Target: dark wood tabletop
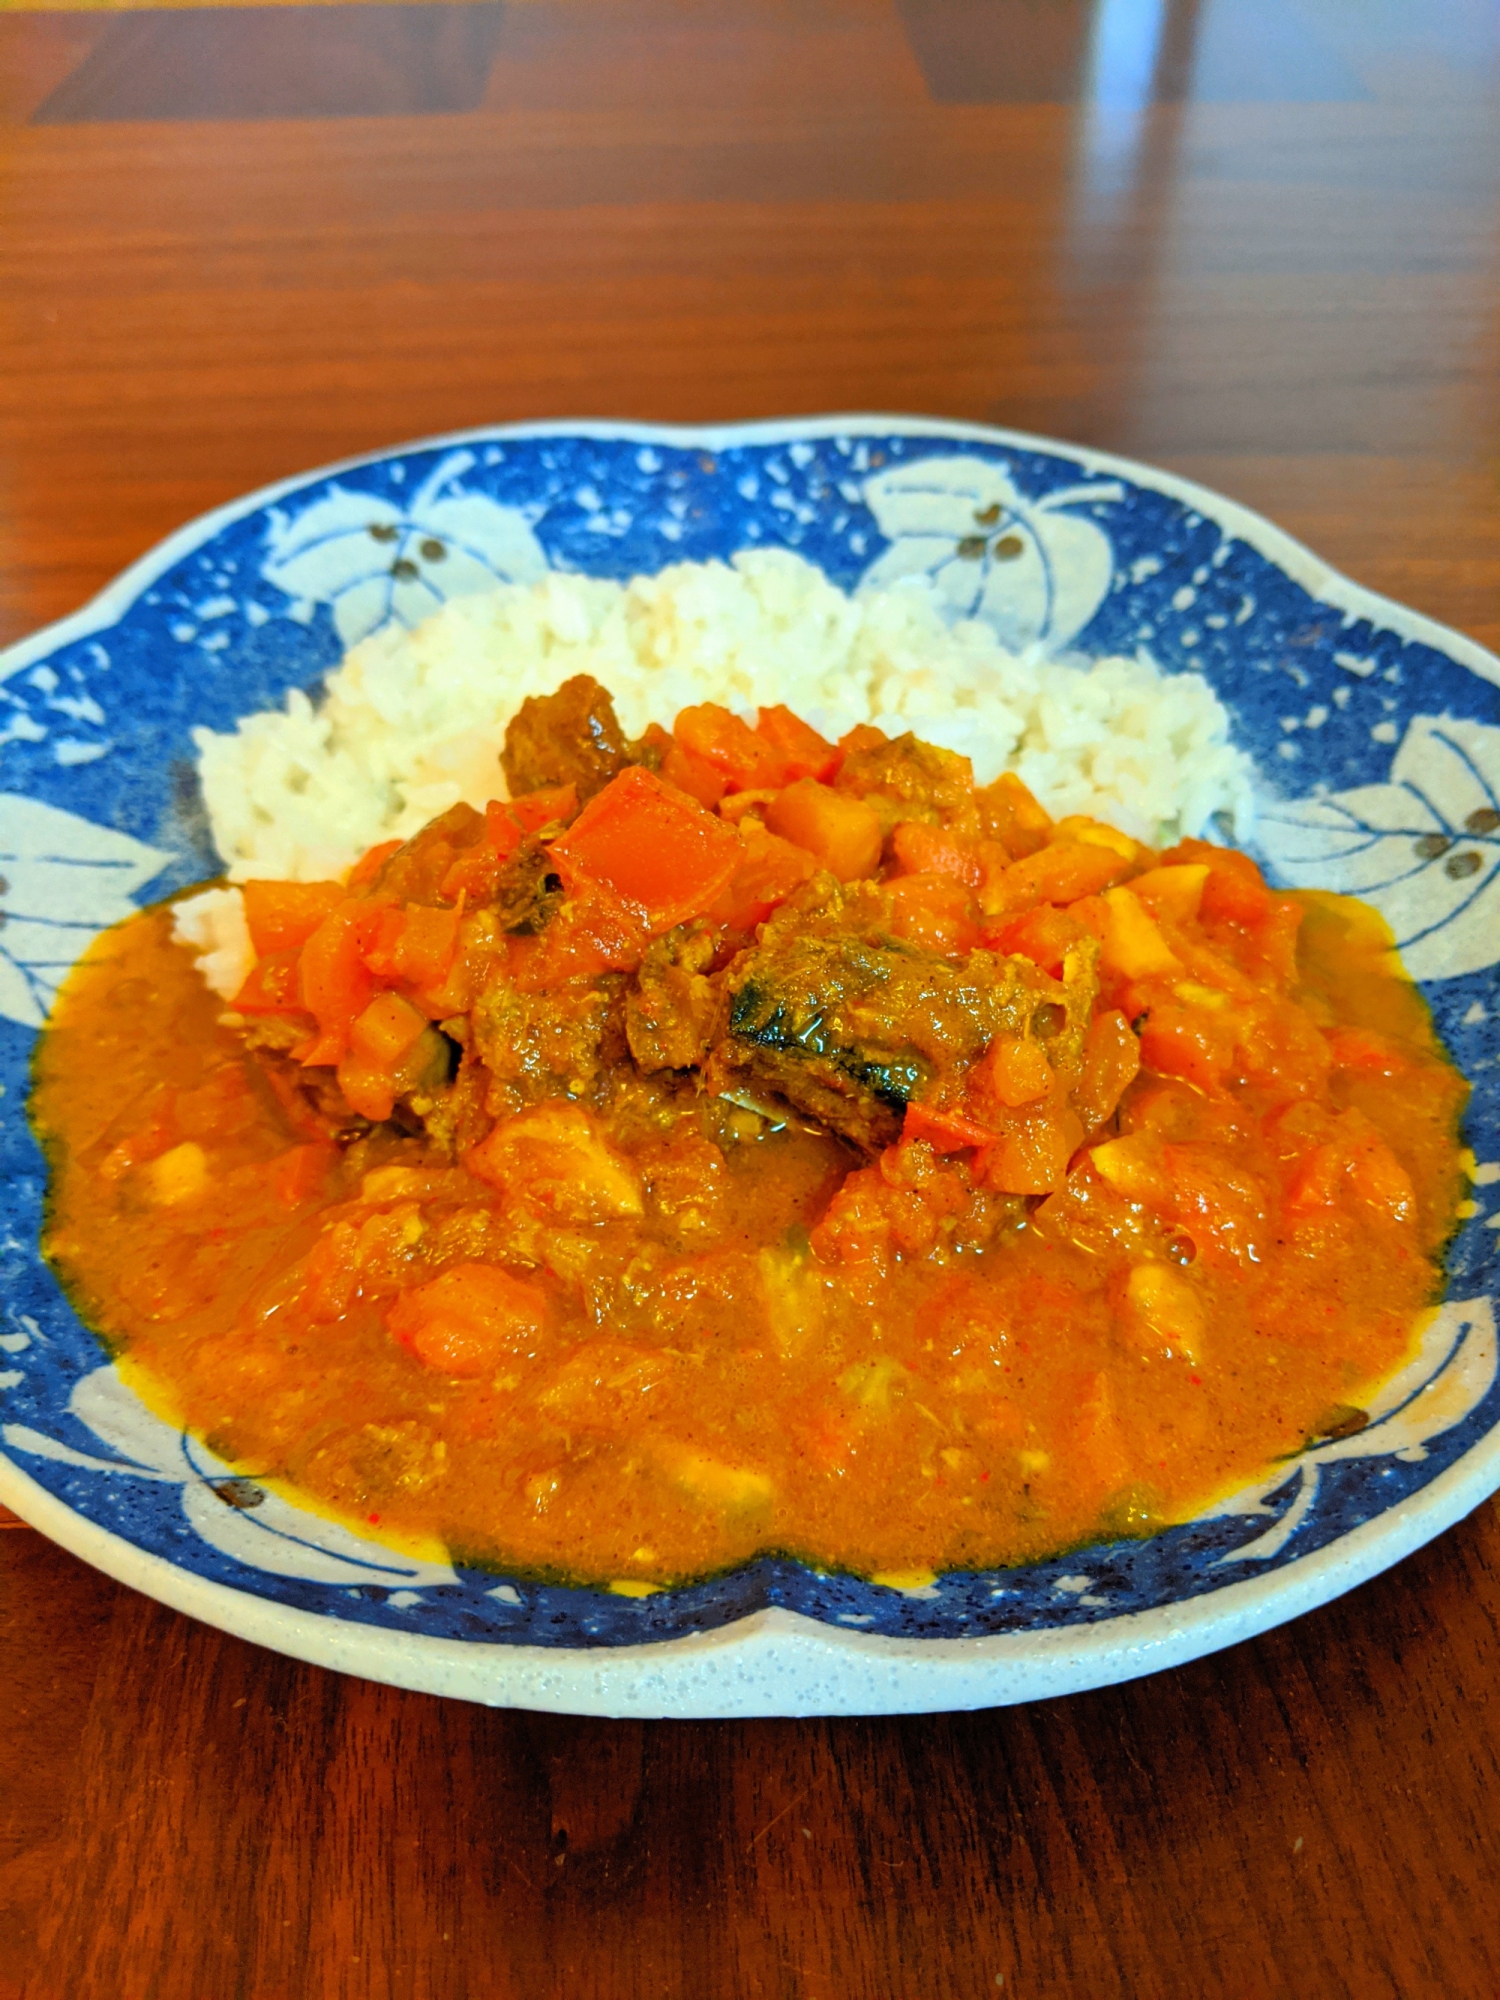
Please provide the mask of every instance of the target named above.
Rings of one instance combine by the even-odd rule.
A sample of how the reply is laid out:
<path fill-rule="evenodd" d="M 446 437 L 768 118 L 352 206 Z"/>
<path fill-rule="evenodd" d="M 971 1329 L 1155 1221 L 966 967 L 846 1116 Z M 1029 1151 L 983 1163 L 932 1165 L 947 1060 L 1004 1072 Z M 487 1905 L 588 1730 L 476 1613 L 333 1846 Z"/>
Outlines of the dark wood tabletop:
<path fill-rule="evenodd" d="M 1490 0 L 482 0 L 478 3 L 31 11 L 11 0 L 0 31 L 0 642 L 70 611 L 174 526 L 248 489 L 339 456 L 469 424 L 570 415 L 706 421 L 866 408 L 991 421 L 1126 452 L 1198 478 L 1267 513 L 1351 576 L 1500 648 L 1500 7 Z M 0 1994 L 43 2000 L 649 2000 L 655 1996 L 937 2000 L 1046 1995 L 1487 2000 L 1500 1993 L 1500 1523 L 1492 1502 L 1394 1572 L 1260 1640 L 1149 1680 L 1022 1709 L 890 1720 L 617 1723 L 487 1710 L 337 1677 L 228 1639 L 113 1585 L 14 1520 L 0 1520 Z"/>

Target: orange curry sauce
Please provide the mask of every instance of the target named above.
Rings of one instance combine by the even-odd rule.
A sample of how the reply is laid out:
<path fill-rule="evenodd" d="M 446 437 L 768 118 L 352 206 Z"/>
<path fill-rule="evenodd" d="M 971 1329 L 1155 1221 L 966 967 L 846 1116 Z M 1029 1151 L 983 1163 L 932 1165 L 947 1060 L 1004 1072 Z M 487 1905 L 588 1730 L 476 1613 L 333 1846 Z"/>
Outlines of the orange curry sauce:
<path fill-rule="evenodd" d="M 779 709 L 749 726 L 707 706 L 625 745 L 603 692 L 571 683 L 507 739 L 511 803 L 453 810 L 398 851 L 375 850 L 346 883 L 248 886 L 257 967 L 227 1013 L 158 907 L 108 932 L 70 977 L 38 1056 L 33 1114 L 54 1166 L 47 1252 L 80 1308 L 155 1403 L 233 1465 L 379 1537 L 514 1571 L 646 1587 L 714 1572 L 768 1550 L 880 1577 L 1009 1564 L 1184 1518 L 1313 1437 L 1359 1425 L 1362 1398 L 1407 1355 L 1459 1197 L 1457 1121 L 1466 1094 L 1372 912 L 1336 897 L 1273 894 L 1245 857 L 1190 840 L 1162 856 L 1091 820 L 1051 822 L 1013 777 L 976 789 L 965 759 L 863 728 L 833 747 Z"/>

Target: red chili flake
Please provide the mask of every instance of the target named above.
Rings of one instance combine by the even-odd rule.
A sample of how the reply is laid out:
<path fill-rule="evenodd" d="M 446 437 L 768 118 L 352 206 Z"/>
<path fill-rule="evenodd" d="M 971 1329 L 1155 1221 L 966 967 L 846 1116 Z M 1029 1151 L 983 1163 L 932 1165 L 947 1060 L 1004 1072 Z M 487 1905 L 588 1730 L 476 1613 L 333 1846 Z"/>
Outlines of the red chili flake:
<path fill-rule="evenodd" d="M 367 1516 L 368 1523 L 373 1525 L 379 1523 L 381 1518 L 378 1513 L 372 1513 Z"/>
<path fill-rule="evenodd" d="M 985 1470 L 980 1475 L 980 1483 L 987 1483 L 990 1479 L 991 1475 L 989 1471 Z"/>

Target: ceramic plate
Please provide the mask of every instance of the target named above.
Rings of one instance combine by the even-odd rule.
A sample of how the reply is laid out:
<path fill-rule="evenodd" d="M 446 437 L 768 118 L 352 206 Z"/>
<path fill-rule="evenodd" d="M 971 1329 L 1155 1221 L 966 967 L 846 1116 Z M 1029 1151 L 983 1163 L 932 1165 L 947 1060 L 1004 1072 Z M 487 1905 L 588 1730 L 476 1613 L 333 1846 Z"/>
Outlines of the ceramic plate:
<path fill-rule="evenodd" d="M 1194 1657 L 1290 1618 L 1390 1566 L 1500 1486 L 1500 1406 L 1494 1322 L 1500 1191 L 1495 965 L 1500 947 L 1500 662 L 1460 636 L 1349 583 L 1264 520 L 1207 491 L 1141 465 L 1008 432 L 898 418 L 845 418 L 692 432 L 588 423 L 482 431 L 399 449 L 284 483 L 185 527 L 83 610 L 0 660 L 0 1117 L 5 1169 L 0 1326 L 0 1499 L 65 1547 L 127 1584 L 228 1631 L 315 1662 L 415 1688 L 502 1704 L 639 1716 L 887 1712 L 1008 1703 L 1118 1681 Z M 617 578 L 752 546 L 795 547 L 847 588 L 927 573 L 956 614 L 984 619 L 1005 641 L 1086 655 L 1149 649 L 1167 669 L 1202 671 L 1226 703 L 1260 777 L 1257 854 L 1275 879 L 1364 895 L 1390 922 L 1474 1093 L 1468 1124 L 1475 1180 L 1441 1308 L 1413 1362 L 1383 1391 L 1363 1432 L 1310 1450 L 1193 1524 L 1018 1570 L 952 1575 L 907 1593 L 768 1559 L 723 1579 L 642 1599 L 532 1584 L 398 1556 L 268 1494 L 150 1415 L 125 1387 L 38 1257 L 45 1170 L 24 1115 L 30 1053 L 58 983 L 92 937 L 136 906 L 217 872 L 196 795 L 190 736 L 314 686 L 348 646 L 389 619 L 414 624 L 450 596 L 560 569 Z"/>

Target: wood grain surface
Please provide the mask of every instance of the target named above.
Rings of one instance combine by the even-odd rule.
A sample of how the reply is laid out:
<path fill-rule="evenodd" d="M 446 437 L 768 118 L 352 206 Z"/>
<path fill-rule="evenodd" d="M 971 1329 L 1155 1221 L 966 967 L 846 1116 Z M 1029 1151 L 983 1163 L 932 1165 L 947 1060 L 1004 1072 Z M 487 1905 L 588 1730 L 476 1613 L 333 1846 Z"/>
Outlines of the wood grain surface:
<path fill-rule="evenodd" d="M 0 14 L 0 642 L 64 614 L 177 524 L 250 488 L 338 456 L 475 422 L 591 414 L 694 421 L 871 407 L 1001 422 L 1128 452 L 1201 479 L 1270 514 L 1351 575 L 1500 647 L 1500 9 L 1482 0 L 536 0 L 480 5 Z M 891 1721 L 615 1724 L 485 1711 L 337 1678 L 225 1639 L 109 1584 L 16 1522 L 0 1519 L 0 1990 L 31 2000 L 598 2000 L 1089 1995 L 1488 2000 L 1500 1993 L 1500 1514 L 1489 1504 L 1435 1545 L 1337 1604 L 1232 1652 L 1139 1684 L 1021 1710 Z"/>

